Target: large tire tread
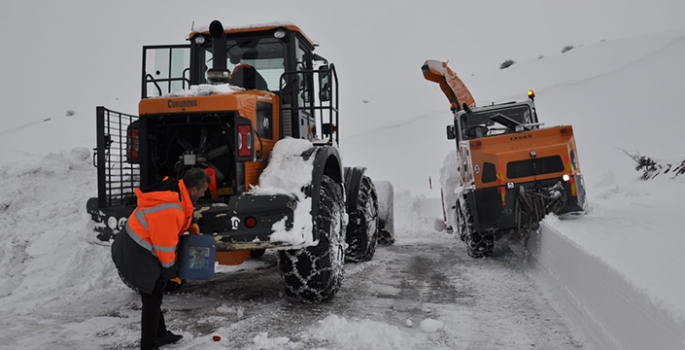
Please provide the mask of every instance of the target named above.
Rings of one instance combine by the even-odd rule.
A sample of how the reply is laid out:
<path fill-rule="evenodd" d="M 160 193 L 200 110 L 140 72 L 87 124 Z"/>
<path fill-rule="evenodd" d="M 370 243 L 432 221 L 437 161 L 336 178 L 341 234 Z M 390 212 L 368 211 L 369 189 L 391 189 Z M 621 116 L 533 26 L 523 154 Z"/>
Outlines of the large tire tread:
<path fill-rule="evenodd" d="M 345 252 L 343 246 L 345 229 L 343 225 L 344 206 L 341 186 L 329 177 L 324 175 L 321 182 L 320 193 L 319 215 L 314 219 L 314 229 L 318 230 L 319 245 L 296 250 L 279 250 L 279 269 L 286 294 L 301 301 L 315 303 L 330 300 L 338 291 L 344 278 L 344 266 Z"/>
<path fill-rule="evenodd" d="M 379 240 L 379 213 L 378 196 L 372 181 L 368 176 L 363 176 L 360 186 L 358 198 L 356 205 L 357 210 L 355 214 L 361 219 L 360 225 L 348 224 L 347 237 L 346 237 L 348 246 L 346 254 L 348 261 L 362 262 L 372 260 Z"/>
<path fill-rule="evenodd" d="M 468 202 L 464 201 L 463 209 L 458 211 L 459 227 L 460 225 L 459 233 L 460 237 L 466 244 L 467 254 L 472 258 L 477 259 L 492 255 L 495 247 L 494 243 L 495 239 L 494 235 L 490 233 L 480 233 L 475 230 L 474 218 L 468 206 Z"/>

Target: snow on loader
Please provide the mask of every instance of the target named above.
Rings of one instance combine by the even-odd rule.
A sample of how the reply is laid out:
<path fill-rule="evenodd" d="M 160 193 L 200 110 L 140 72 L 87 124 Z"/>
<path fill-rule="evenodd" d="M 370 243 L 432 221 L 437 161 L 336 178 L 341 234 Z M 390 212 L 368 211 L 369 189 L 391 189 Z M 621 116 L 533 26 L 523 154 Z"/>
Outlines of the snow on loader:
<path fill-rule="evenodd" d="M 456 140 L 457 150 L 459 185 L 452 189 L 445 189 L 443 206 L 452 212 L 453 222 L 448 222 L 466 244 L 468 253 L 471 257 L 478 258 L 492 254 L 498 241 L 504 237 L 527 237 L 527 230 L 537 228 L 541 219 L 550 212 L 555 214 L 582 213 L 586 209 L 584 181 L 580 169 L 572 125 L 541 128 L 534 102 L 534 92 L 528 91 L 528 100 L 476 107 L 474 100 L 467 88 L 446 63 L 435 60 L 427 60 L 421 68 L 426 80 L 438 83 L 447 97 L 454 116 L 454 123 L 447 126 L 447 138 Z"/>
<path fill-rule="evenodd" d="M 344 260 L 367 261 L 373 258 L 377 243 L 381 238 L 392 239 L 392 209 L 380 217 L 379 197 L 364 167 L 344 167 L 338 146 L 338 81 L 334 65 L 314 52 L 316 44 L 296 26 L 289 23 L 259 25 L 241 28 L 226 28 L 217 20 L 208 26 L 191 32 L 185 45 L 143 46 L 142 93 L 138 117 L 97 107 L 97 145 L 93 157 L 98 175 L 98 195 L 87 202 L 99 240 L 108 241 L 118 234 L 126 234 L 125 224 L 136 203 L 134 187 L 146 187 L 167 177 L 180 178 L 187 169 L 200 166 L 213 178 L 208 193 L 196 203 L 194 218 L 203 234 L 213 236 L 216 242 L 216 262 L 235 266 L 250 258 L 260 257 L 267 249 L 278 249 L 278 266 L 286 294 L 303 301 L 318 302 L 332 298 L 340 288 L 344 273 Z M 301 187 L 279 187 L 279 178 L 301 182 Z M 269 173 L 272 178 L 268 185 L 261 183 Z"/>

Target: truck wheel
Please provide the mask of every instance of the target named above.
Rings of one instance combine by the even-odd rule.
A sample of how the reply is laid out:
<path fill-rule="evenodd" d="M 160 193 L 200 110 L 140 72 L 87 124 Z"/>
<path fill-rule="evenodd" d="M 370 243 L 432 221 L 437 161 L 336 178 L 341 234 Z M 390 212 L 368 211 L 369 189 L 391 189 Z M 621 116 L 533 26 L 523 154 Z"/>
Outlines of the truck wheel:
<path fill-rule="evenodd" d="M 468 255 L 473 258 L 481 258 L 492 255 L 494 248 L 494 235 L 488 233 L 482 234 L 474 232 L 466 236 L 467 252 Z"/>
<path fill-rule="evenodd" d="M 464 210 L 458 210 L 459 230 L 459 235 L 462 241 L 464 241 L 466 245 L 468 255 L 473 258 L 482 258 L 491 255 L 494 250 L 494 235 L 490 234 L 483 234 L 479 233 L 474 230 L 474 219 L 469 209 L 465 206 Z"/>
<path fill-rule="evenodd" d="M 377 194 L 373 183 L 369 177 L 364 176 L 361 182 L 356 205 L 357 211 L 350 218 L 347 229 L 346 235 L 346 239 L 348 246 L 346 253 L 347 260 L 359 262 L 371 260 L 374 255 L 378 241 L 379 231 L 379 214 Z"/>
<path fill-rule="evenodd" d="M 343 266 L 345 257 L 343 220 L 344 206 L 341 186 L 324 174 L 321 184 L 320 191 L 319 215 L 314 219 L 314 228 L 318 231 L 319 241 L 318 245 L 296 250 L 279 250 L 279 269 L 286 294 L 305 302 L 321 302 L 331 299 L 339 289 L 344 276 Z"/>

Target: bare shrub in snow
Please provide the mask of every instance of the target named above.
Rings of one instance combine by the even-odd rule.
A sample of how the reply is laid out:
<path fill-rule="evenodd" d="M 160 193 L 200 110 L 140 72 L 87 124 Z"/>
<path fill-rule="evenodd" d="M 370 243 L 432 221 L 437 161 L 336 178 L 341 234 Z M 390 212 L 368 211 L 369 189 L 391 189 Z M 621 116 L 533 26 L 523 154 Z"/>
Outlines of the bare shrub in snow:
<path fill-rule="evenodd" d="M 673 164 L 667 163 L 665 165 L 659 164 L 659 162 L 647 156 L 641 155 L 639 153 L 631 154 L 623 149 L 622 151 L 634 160 L 638 164 L 634 167 L 637 171 L 642 172 L 640 179 L 645 180 L 650 180 L 662 173 L 666 174 L 673 172 L 672 178 L 674 178 L 685 173 L 685 159 L 674 167 Z"/>

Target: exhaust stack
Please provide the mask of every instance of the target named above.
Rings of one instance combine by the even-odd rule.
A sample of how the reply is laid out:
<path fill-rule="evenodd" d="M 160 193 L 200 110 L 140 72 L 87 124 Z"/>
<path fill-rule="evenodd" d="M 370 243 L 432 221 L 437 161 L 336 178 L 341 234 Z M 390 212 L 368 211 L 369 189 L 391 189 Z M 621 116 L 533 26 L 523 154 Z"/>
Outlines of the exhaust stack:
<path fill-rule="evenodd" d="M 213 84 L 223 84 L 228 83 L 230 76 L 230 72 L 226 66 L 227 55 L 226 54 L 226 35 L 223 26 L 220 21 L 214 20 L 210 25 L 209 30 L 212 38 L 213 56 L 212 60 L 213 64 L 211 68 L 207 72 L 207 79 Z"/>

